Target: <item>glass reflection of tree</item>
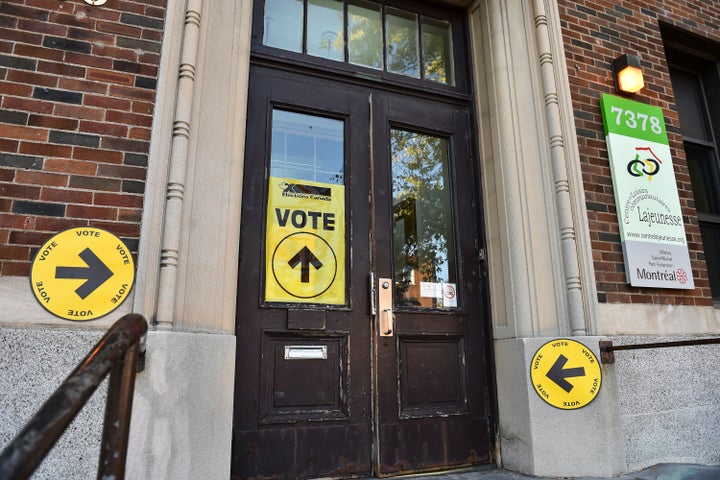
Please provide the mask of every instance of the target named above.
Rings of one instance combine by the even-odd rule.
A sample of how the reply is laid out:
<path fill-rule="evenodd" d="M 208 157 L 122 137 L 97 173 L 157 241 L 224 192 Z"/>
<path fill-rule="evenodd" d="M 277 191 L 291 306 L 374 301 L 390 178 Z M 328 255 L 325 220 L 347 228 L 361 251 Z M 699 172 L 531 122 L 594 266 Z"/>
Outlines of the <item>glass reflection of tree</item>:
<path fill-rule="evenodd" d="M 388 63 L 387 67 L 388 71 L 402 74 L 418 78 L 420 77 L 419 65 L 417 29 L 415 21 L 400 17 L 388 17 L 394 20 L 394 22 L 389 21 L 387 32 L 387 59 Z"/>
<path fill-rule="evenodd" d="M 447 38 L 439 31 L 428 33 L 424 33 L 422 37 L 422 44 L 424 68 L 424 78 L 430 80 L 442 83 L 452 83 L 452 81 L 448 82 L 446 65 L 450 55 Z"/>
<path fill-rule="evenodd" d="M 449 281 L 452 240 L 449 195 L 447 188 L 446 145 L 445 139 L 393 129 L 391 139 L 393 180 L 393 215 L 395 250 L 395 300 L 397 305 L 419 305 L 421 301 L 409 292 L 417 274 L 419 281 L 436 283 Z"/>
<path fill-rule="evenodd" d="M 358 8 L 358 12 L 354 14 L 349 5 L 348 45 L 349 51 L 349 61 L 352 63 L 378 69 L 383 69 L 382 30 L 379 11 L 371 11 Z M 369 14 L 374 14 L 377 18 L 371 18 Z"/>

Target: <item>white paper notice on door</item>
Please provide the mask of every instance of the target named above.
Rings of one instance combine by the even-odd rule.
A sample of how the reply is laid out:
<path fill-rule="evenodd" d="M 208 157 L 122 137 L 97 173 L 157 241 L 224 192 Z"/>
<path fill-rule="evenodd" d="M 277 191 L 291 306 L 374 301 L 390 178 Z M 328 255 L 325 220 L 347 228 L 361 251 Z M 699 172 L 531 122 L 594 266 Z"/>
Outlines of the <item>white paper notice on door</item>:
<path fill-rule="evenodd" d="M 443 307 L 457 307 L 457 291 L 456 284 L 452 283 L 440 283 L 441 288 Z"/>
<path fill-rule="evenodd" d="M 427 298 L 442 298 L 442 284 L 433 282 L 420 282 L 420 296 Z"/>

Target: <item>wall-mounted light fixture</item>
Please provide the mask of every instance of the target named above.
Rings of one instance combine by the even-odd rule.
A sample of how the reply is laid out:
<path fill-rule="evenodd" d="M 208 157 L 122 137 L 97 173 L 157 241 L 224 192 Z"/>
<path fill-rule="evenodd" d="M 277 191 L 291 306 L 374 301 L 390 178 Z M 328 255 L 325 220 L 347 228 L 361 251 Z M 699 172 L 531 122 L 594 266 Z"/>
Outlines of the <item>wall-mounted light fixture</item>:
<path fill-rule="evenodd" d="M 635 55 L 625 54 L 613 60 L 613 68 L 616 86 L 619 91 L 626 93 L 635 93 L 644 87 L 644 83 L 642 70 L 639 57 Z"/>

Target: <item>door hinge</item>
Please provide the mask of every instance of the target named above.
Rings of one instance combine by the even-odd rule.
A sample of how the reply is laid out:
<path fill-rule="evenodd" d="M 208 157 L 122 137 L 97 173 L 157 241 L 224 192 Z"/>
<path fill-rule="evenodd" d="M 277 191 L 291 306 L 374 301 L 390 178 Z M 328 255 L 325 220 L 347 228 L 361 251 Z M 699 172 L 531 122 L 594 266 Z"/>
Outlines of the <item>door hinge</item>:
<path fill-rule="evenodd" d="M 486 252 L 485 248 L 480 248 L 478 251 L 478 260 L 481 262 L 485 262 L 486 260 Z"/>
<path fill-rule="evenodd" d="M 370 310 L 370 314 L 374 317 L 377 313 L 376 302 L 376 277 L 373 271 L 369 275 L 369 292 Z"/>

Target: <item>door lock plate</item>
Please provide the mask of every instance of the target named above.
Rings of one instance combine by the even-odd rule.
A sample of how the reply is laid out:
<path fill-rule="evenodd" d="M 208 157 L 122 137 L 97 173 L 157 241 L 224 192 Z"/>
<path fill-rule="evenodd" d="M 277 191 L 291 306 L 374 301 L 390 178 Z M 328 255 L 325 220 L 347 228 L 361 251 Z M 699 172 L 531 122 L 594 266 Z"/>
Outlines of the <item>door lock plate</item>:
<path fill-rule="evenodd" d="M 380 337 L 388 337 L 394 335 L 394 329 L 395 319 L 393 309 L 392 278 L 378 278 L 378 286 L 377 290 L 378 298 L 379 331 Z"/>

